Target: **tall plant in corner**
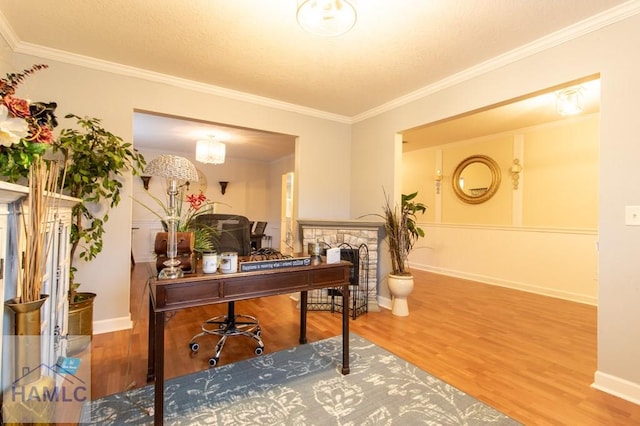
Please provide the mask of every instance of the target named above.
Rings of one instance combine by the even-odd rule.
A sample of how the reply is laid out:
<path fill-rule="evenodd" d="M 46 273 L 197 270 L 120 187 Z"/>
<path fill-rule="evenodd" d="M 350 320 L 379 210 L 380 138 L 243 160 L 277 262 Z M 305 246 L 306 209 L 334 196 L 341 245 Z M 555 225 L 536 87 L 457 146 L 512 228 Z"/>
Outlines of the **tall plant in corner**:
<path fill-rule="evenodd" d="M 134 149 L 131 143 L 126 143 L 119 137 L 106 130 L 103 126 L 100 119 L 84 117 L 68 114 L 65 118 L 74 118 L 80 129 L 63 129 L 53 149 L 62 153 L 66 166 L 66 177 L 64 181 L 64 188 L 68 194 L 81 200 L 72 210 L 72 221 L 70 237 L 72 263 L 77 255 L 80 260 L 91 261 L 103 250 L 104 225 L 109 220 L 109 210 L 121 202 L 122 177 L 126 171 L 139 176 L 146 163 L 143 156 Z M 74 302 L 78 284 L 73 281 L 77 268 L 72 264 L 70 271 L 70 301 Z"/>
<path fill-rule="evenodd" d="M 426 210 L 426 205 L 414 201 L 418 193 L 415 192 L 410 194 L 402 194 L 400 207 L 391 203 L 387 196 L 381 217 L 384 219 L 384 225 L 388 240 L 389 249 L 392 265 L 392 274 L 397 275 L 409 275 L 408 266 L 408 257 L 414 246 L 417 239 L 425 236 L 424 232 L 416 223 L 416 213 L 424 214 Z"/>
<path fill-rule="evenodd" d="M 385 191 L 386 203 L 383 208 L 383 214 L 377 215 L 384 219 L 384 227 L 387 234 L 388 246 L 392 264 L 392 270 L 388 276 L 388 284 L 392 299 L 392 314 L 398 316 L 405 316 L 409 315 L 407 299 L 413 288 L 413 277 L 408 268 L 408 257 L 417 239 L 425 235 L 423 230 L 416 223 L 416 213 L 424 214 L 427 206 L 414 200 L 418 193 L 402 194 L 400 207 L 391 203 Z"/>

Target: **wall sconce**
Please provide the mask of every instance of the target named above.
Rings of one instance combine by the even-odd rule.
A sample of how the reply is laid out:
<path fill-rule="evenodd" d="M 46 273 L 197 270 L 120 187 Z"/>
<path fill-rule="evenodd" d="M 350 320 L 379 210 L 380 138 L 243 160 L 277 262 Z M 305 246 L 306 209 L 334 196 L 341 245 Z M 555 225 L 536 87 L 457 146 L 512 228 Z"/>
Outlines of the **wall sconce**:
<path fill-rule="evenodd" d="M 522 171 L 522 167 L 519 160 L 517 158 L 513 160 L 513 163 L 510 169 L 509 169 L 512 179 L 514 190 L 517 190 L 519 186 L 519 178 L 520 174 Z"/>
<path fill-rule="evenodd" d="M 151 176 L 148 176 L 144 175 L 140 177 L 143 183 L 144 189 L 147 190 L 149 189 L 149 185 L 151 178 Z"/>
<path fill-rule="evenodd" d="M 562 90 L 556 93 L 557 101 L 557 110 L 559 114 L 563 116 L 579 114 L 584 110 L 584 89 L 580 86 L 576 87 L 573 87 Z"/>
<path fill-rule="evenodd" d="M 434 179 L 435 183 L 436 194 L 440 194 L 441 185 L 442 179 L 443 178 L 441 170 L 438 169 L 436 172 Z"/>
<path fill-rule="evenodd" d="M 221 181 L 219 182 L 221 189 L 221 193 L 224 195 L 226 193 L 226 189 L 228 185 L 229 182 L 227 181 Z"/>

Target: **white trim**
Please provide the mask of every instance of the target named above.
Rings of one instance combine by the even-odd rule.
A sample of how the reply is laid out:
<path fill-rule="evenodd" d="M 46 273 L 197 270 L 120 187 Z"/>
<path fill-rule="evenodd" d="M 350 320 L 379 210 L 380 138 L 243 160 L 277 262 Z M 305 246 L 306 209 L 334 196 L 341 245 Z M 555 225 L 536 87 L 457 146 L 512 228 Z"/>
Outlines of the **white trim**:
<path fill-rule="evenodd" d="M 540 227 L 529 227 L 525 226 L 521 227 L 517 226 L 501 225 L 488 225 L 441 223 L 425 222 L 418 222 L 419 227 L 444 228 L 477 229 L 496 231 L 512 231 L 534 233 L 576 234 L 579 235 L 598 235 L 598 229 L 594 228 L 562 228 Z"/>
<path fill-rule="evenodd" d="M 93 322 L 93 335 L 125 330 L 133 328 L 133 323 L 129 315 L 125 317 L 113 318 L 111 319 L 96 321 Z"/>
<path fill-rule="evenodd" d="M 593 388 L 621 398 L 636 404 L 640 404 L 640 384 L 629 381 L 600 371 L 596 371 L 595 376 L 595 382 L 590 386 Z"/>
<path fill-rule="evenodd" d="M 392 299 L 387 297 L 382 296 L 378 296 L 377 300 L 378 302 L 378 306 L 386 309 L 391 310 L 392 308 Z"/>

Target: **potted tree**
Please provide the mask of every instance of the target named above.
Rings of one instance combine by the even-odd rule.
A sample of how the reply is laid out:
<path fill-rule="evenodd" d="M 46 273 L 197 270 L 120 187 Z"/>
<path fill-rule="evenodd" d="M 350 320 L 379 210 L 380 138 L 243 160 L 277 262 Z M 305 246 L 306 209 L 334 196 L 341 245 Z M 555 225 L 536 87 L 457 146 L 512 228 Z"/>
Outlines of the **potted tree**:
<path fill-rule="evenodd" d="M 411 292 L 413 288 L 413 277 L 409 270 L 408 257 L 417 239 L 425 235 L 423 230 L 416 224 L 416 213 L 424 214 L 427 208 L 424 204 L 414 201 L 418 193 L 414 193 L 401 195 L 401 206 L 393 205 L 386 196 L 386 203 L 383 207 L 383 214 L 379 215 L 384 221 L 384 226 L 387 236 L 389 253 L 391 257 L 392 269 L 388 277 L 389 288 L 392 295 L 392 314 L 399 316 L 407 316 L 409 312 L 406 298 Z"/>
<path fill-rule="evenodd" d="M 108 221 L 110 208 L 116 207 L 121 201 L 122 177 L 126 171 L 139 176 L 145 164 L 144 157 L 134 149 L 130 143 L 126 143 L 119 137 L 104 129 L 100 119 L 84 117 L 69 114 L 65 117 L 75 119 L 79 129 L 65 129 L 61 131 L 60 136 L 53 144 L 54 152 L 59 152 L 64 159 L 66 167 L 62 181 L 65 192 L 70 196 L 83 200 L 72 209 L 72 221 L 70 237 L 71 255 L 69 303 L 69 336 L 92 335 L 93 301 L 96 295 L 92 293 L 77 293 L 78 284 L 73 280 L 77 269 L 73 264 L 75 258 L 91 262 L 103 249 L 104 224 Z M 108 205 L 106 209 L 102 204 Z"/>

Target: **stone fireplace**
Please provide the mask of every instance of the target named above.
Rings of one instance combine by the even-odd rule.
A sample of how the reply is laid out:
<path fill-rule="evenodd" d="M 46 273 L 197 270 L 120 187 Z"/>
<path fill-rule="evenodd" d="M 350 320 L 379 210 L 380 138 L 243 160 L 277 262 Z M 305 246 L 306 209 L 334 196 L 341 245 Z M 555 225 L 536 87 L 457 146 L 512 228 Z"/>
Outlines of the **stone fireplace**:
<path fill-rule="evenodd" d="M 383 222 L 378 222 L 351 220 L 331 220 L 309 219 L 298 219 L 298 224 L 300 228 L 303 251 L 308 247 L 308 243 L 319 242 L 324 243 L 332 247 L 336 247 L 344 243 L 357 247 L 365 243 L 369 252 L 368 287 L 368 311 L 373 312 L 379 311 L 377 298 L 378 292 L 377 288 L 378 282 L 378 258 L 379 246 L 383 230 Z"/>

